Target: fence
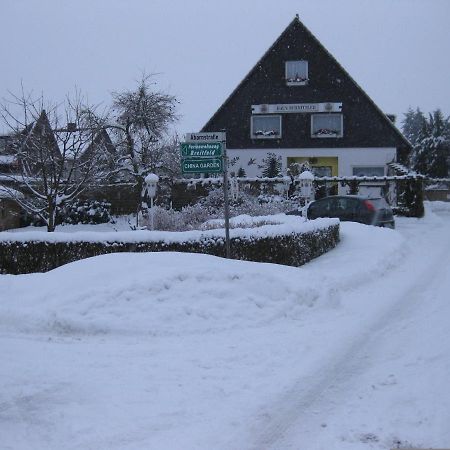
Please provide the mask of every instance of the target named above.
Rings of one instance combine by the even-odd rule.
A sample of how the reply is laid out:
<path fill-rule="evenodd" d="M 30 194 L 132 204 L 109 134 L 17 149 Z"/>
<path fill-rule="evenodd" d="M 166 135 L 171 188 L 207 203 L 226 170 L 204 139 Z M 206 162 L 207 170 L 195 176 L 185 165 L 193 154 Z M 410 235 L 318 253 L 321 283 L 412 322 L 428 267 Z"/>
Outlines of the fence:
<path fill-rule="evenodd" d="M 361 187 L 372 191 L 373 196 L 382 195 L 394 209 L 399 214 L 415 217 L 422 217 L 424 213 L 423 200 L 423 183 L 426 178 L 419 174 L 409 174 L 407 175 L 385 176 L 315 177 L 313 181 L 313 185 L 316 199 L 327 195 L 346 194 L 352 195 L 361 194 Z M 235 177 L 230 179 L 231 197 L 238 197 L 241 191 L 249 192 L 254 195 L 275 194 L 296 199 L 301 202 L 300 184 L 301 180 L 296 177 L 285 176 L 272 178 L 256 177 Z M 196 201 L 207 194 L 209 188 L 222 186 L 223 182 L 222 176 L 212 178 L 189 178 L 179 179 L 174 183 L 175 189 L 174 206 L 178 208 Z"/>

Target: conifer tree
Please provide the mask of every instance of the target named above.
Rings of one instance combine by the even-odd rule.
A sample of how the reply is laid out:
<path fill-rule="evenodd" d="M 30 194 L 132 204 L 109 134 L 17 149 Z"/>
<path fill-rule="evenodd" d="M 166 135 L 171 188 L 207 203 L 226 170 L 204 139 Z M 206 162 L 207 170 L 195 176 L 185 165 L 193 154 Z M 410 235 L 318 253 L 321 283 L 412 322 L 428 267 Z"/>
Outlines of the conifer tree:
<path fill-rule="evenodd" d="M 243 178 L 246 177 L 246 173 L 244 168 L 240 167 L 238 170 L 237 175 L 237 177 Z"/>
<path fill-rule="evenodd" d="M 405 137 L 409 140 L 412 145 L 415 145 L 420 137 L 423 127 L 426 123 L 426 118 L 422 111 L 418 108 L 415 110 L 409 108 L 402 123 L 402 130 Z"/>
<path fill-rule="evenodd" d="M 448 177 L 449 173 L 450 153 L 450 123 L 449 118 L 445 118 L 441 110 L 437 109 L 426 118 L 418 108 L 416 111 L 409 110 L 405 116 L 403 132 L 413 145 L 413 150 L 410 156 L 410 165 L 415 171 L 431 177 L 442 178 Z"/>
<path fill-rule="evenodd" d="M 262 159 L 263 164 L 259 167 L 262 169 L 262 173 L 263 177 L 273 178 L 281 175 L 281 169 L 282 165 L 281 161 L 281 157 L 276 155 L 273 153 L 268 153 L 266 158 Z"/>

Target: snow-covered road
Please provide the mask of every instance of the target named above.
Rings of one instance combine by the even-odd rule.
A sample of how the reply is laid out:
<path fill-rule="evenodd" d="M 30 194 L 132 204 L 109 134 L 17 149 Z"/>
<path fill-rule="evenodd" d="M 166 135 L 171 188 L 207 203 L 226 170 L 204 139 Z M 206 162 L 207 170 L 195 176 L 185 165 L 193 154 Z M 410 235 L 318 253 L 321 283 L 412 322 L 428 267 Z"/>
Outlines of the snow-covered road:
<path fill-rule="evenodd" d="M 378 302 L 389 299 L 383 307 L 371 312 L 370 320 L 352 328 L 352 337 L 338 350 L 330 349 L 330 355 L 324 358 L 322 367 L 315 373 L 308 372 L 307 377 L 312 380 L 304 390 L 306 378 L 302 375 L 278 401 L 273 409 L 277 411 L 264 427 L 264 431 L 253 448 L 266 449 L 385 448 L 448 448 L 450 441 L 450 411 L 446 387 L 450 380 L 450 328 L 447 321 L 449 311 L 450 241 L 449 224 L 447 220 L 419 224 L 402 219 L 400 229 L 408 242 L 408 250 L 402 263 L 385 274 L 346 294 L 345 302 L 349 307 L 352 302 Z"/>
<path fill-rule="evenodd" d="M 450 447 L 450 395 L 447 388 L 450 378 L 450 301 L 450 215 L 444 211 L 436 215 L 430 212 L 424 220 L 399 219 L 397 232 L 354 224 L 342 224 L 342 241 L 336 249 L 301 268 L 225 260 L 204 255 L 159 254 L 107 255 L 62 267 L 45 275 L 0 276 L 0 449 L 184 449 L 361 449 L 402 447 Z"/>

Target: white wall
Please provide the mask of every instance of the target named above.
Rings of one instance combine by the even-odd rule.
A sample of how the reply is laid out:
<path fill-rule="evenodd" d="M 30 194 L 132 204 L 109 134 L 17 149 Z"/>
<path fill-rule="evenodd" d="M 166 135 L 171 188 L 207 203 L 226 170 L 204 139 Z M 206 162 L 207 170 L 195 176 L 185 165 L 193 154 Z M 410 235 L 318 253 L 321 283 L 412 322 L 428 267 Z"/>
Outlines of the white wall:
<path fill-rule="evenodd" d="M 243 168 L 248 176 L 252 177 L 261 175 L 261 169 L 257 166 L 262 164 L 262 160 L 266 157 L 269 152 L 281 156 L 283 165 L 282 170 L 286 171 L 287 161 L 287 157 L 338 157 L 338 176 L 353 176 L 352 168 L 355 166 L 375 166 L 384 165 L 396 159 L 396 148 L 343 148 L 339 149 L 333 148 L 321 148 L 317 149 L 226 149 L 230 158 L 240 157 L 231 170 Z M 255 159 L 255 164 L 247 165 L 251 158 Z"/>
<path fill-rule="evenodd" d="M 230 159 L 240 157 L 236 164 L 229 170 L 236 171 L 241 167 L 245 170 L 247 177 L 261 176 L 261 169 L 257 166 L 263 164 L 262 160 L 267 157 L 268 152 L 281 157 L 283 172 L 287 169 L 287 157 L 338 157 L 338 176 L 353 176 L 353 166 L 386 166 L 388 163 L 396 160 L 396 148 L 342 148 L 338 149 L 334 148 L 308 148 L 306 149 L 227 149 L 228 155 Z M 254 164 L 248 165 L 250 159 L 254 159 Z M 343 189 L 339 186 L 339 193 L 344 193 Z"/>

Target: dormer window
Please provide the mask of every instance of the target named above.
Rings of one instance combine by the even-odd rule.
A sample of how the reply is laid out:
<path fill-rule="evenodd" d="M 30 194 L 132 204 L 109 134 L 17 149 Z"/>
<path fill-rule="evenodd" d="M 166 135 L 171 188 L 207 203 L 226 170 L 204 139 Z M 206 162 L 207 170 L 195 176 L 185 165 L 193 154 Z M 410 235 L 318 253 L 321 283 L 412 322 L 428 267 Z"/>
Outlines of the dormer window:
<path fill-rule="evenodd" d="M 297 61 L 286 61 L 285 69 L 286 83 L 289 86 L 302 86 L 307 85 L 308 81 L 308 62 L 303 60 Z"/>

